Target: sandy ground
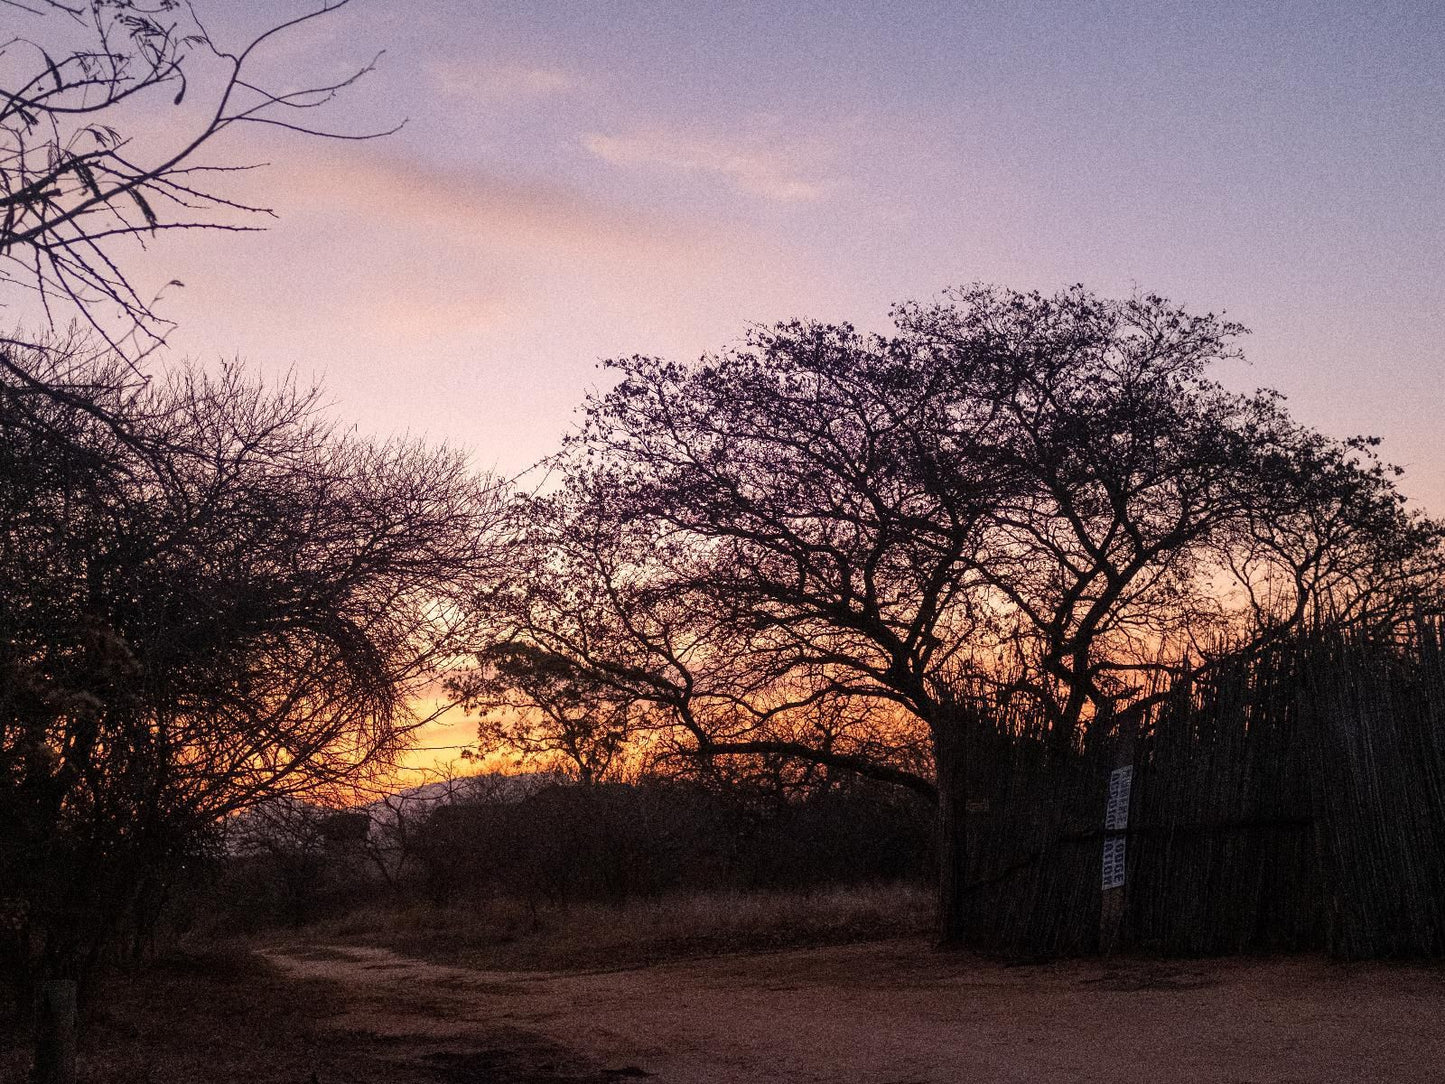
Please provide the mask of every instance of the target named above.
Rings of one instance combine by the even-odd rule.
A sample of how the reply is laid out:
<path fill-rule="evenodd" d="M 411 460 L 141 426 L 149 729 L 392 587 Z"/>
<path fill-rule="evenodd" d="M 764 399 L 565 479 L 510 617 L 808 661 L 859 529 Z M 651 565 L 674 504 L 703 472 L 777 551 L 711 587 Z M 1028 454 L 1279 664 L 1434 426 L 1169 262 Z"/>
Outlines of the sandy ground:
<path fill-rule="evenodd" d="M 1312 958 L 1186 962 L 1126 961 L 1013 966 L 933 951 L 920 941 L 893 942 L 681 961 L 636 969 L 582 973 L 487 972 L 430 964 L 381 950 L 338 946 L 280 947 L 266 952 L 287 973 L 339 983 L 347 1010 L 332 1026 L 397 1041 L 513 1042 L 567 1054 L 557 1079 L 653 1079 L 678 1084 L 827 1081 L 891 1084 L 944 1081 L 1279 1082 L 1445 1081 L 1445 970 L 1397 965 L 1343 965 Z M 490 1079 L 460 1073 L 443 1079 Z"/>

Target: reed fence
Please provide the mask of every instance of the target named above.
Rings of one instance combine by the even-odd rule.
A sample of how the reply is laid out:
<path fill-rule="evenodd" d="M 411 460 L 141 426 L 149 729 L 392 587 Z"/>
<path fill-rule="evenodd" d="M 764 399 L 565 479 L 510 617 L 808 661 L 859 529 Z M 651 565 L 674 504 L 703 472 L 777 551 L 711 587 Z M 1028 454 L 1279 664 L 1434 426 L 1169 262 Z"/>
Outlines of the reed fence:
<path fill-rule="evenodd" d="M 968 822 L 973 936 L 978 946 L 1019 956 L 1090 952 L 1109 941 L 1107 923 L 1115 920 L 1119 945 L 1182 955 L 1322 949 L 1343 957 L 1445 956 L 1445 651 L 1439 624 L 1428 624 L 1389 645 L 1344 637 L 1304 639 L 1200 673 L 1176 684 L 1134 731 L 1101 728 L 1069 756 L 1050 755 L 1036 721 L 1010 719 L 978 743 L 970 785 L 975 798 Z M 1124 841 L 1126 875 L 1118 917 L 1106 920 L 1102 876 L 1104 842 L 1110 834 Z M 1110 775 L 1122 762 L 1133 766 L 1127 829 L 1105 833 Z"/>

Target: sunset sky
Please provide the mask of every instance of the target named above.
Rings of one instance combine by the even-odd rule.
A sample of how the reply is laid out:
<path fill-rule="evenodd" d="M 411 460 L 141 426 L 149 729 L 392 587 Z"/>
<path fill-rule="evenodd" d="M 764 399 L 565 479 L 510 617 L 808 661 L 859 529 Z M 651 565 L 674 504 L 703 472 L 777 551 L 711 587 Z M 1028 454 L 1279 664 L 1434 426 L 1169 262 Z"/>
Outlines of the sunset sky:
<path fill-rule="evenodd" d="M 275 164 L 237 187 L 269 202 L 281 217 L 264 235 L 191 237 L 152 249 L 156 277 L 185 280 L 163 309 L 180 322 L 175 349 L 203 360 L 238 354 L 269 374 L 288 368 L 323 381 L 339 417 L 377 435 L 410 430 L 470 448 L 481 466 L 513 473 L 555 448 L 604 357 L 640 352 L 685 359 L 735 340 L 749 324 L 802 315 L 884 329 L 889 304 L 976 280 L 1051 291 L 1077 281 L 1108 295 L 1146 289 L 1247 323 L 1250 362 L 1219 374 L 1234 387 L 1277 386 L 1300 418 L 1335 434 L 1378 433 L 1424 507 L 1445 511 L 1445 454 L 1436 433 L 1445 408 L 1445 8 L 1438 4 L 894 3 L 356 2 L 288 39 L 269 56 L 277 71 L 337 73 L 385 48 L 379 71 L 346 95 L 326 123 L 351 132 L 407 122 L 401 133 L 375 142 L 325 144 L 279 133 L 251 132 L 234 152 Z M 229 42 L 305 4 L 208 5 L 216 38 Z"/>
<path fill-rule="evenodd" d="M 1445 458 L 1435 432 L 1445 406 L 1445 9 L 1437 4 L 1020 4 L 457 3 L 357 1 L 276 50 L 278 70 L 314 64 L 327 76 L 386 48 L 378 73 L 349 93 L 327 121 L 349 131 L 408 121 L 400 134 L 370 143 L 329 144 L 252 132 L 271 169 L 254 181 L 281 216 L 270 233 L 244 239 L 217 235 L 155 250 L 164 271 L 188 282 L 167 307 L 183 326 L 175 345 L 202 358 L 238 354 L 267 369 L 289 366 L 324 378 L 341 416 L 380 433 L 404 428 L 467 445 L 483 464 L 514 471 L 553 448 L 603 357 L 640 352 L 687 358 L 735 339 L 748 325 L 801 314 L 883 327 L 890 303 L 977 279 L 1048 291 L 1078 281 L 1107 294 L 1144 288 L 1248 323 L 1251 365 L 1223 374 L 1235 385 L 1280 387 L 1301 417 L 1334 433 L 1379 432 L 1391 456 L 1411 468 L 1406 488 L 1434 508 L 1445 508 Z M 305 4 L 245 5 L 252 26 Z M 217 37 L 239 36 L 244 26 L 215 25 Z"/>

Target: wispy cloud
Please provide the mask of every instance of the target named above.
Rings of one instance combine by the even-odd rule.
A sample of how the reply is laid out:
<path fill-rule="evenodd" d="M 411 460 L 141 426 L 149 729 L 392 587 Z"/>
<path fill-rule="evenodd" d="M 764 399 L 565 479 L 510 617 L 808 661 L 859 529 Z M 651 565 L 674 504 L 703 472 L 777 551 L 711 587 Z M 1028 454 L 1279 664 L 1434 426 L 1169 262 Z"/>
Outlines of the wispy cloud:
<path fill-rule="evenodd" d="M 437 90 L 449 96 L 484 104 L 524 101 L 557 95 L 576 89 L 576 79 L 559 69 L 521 64 L 505 64 L 438 62 L 429 67 L 429 76 Z"/>
<path fill-rule="evenodd" d="M 504 176 L 480 167 L 438 165 L 338 147 L 290 168 L 284 182 L 291 206 L 337 213 L 378 230 L 389 230 L 451 246 L 474 242 L 488 250 L 502 244 L 576 254 L 626 250 L 637 254 L 683 253 L 694 240 L 673 223 L 660 220 L 646 212 L 613 207 L 565 185 Z"/>
<path fill-rule="evenodd" d="M 381 155 L 373 146 L 326 146 L 304 161 L 280 166 L 265 178 L 245 177 L 261 191 L 235 195 L 259 199 L 267 185 L 286 194 L 280 209 L 286 225 L 265 240 L 269 257 L 284 273 L 243 272 L 218 250 L 216 265 L 181 276 L 188 281 L 226 281 L 220 292 L 190 291 L 189 303 L 221 309 L 228 294 L 252 296 L 250 304 L 291 329 L 327 327 L 330 340 L 369 335 L 373 341 L 478 341 L 479 337 L 518 334 L 563 295 L 611 326 L 631 312 L 641 326 L 660 330 L 703 319 L 738 322 L 733 313 L 718 318 L 697 309 L 715 309 L 721 280 L 757 299 L 764 283 L 793 274 L 785 256 L 744 225 L 614 204 L 563 184 L 464 166 L 450 166 Z M 295 289 L 303 267 L 323 276 L 305 290 Z M 346 257 L 333 256 L 318 267 L 316 253 L 344 251 Z M 565 337 L 566 320 L 546 334 Z M 581 347 L 575 356 L 595 357 L 597 352 Z"/>
<path fill-rule="evenodd" d="M 594 155 L 614 165 L 652 168 L 719 177 L 743 192 L 781 202 L 817 201 L 825 196 L 830 186 L 824 169 L 831 154 L 814 140 L 789 141 L 770 129 L 739 136 L 701 135 L 646 129 L 620 135 L 590 133 L 583 137 L 583 146 Z"/>

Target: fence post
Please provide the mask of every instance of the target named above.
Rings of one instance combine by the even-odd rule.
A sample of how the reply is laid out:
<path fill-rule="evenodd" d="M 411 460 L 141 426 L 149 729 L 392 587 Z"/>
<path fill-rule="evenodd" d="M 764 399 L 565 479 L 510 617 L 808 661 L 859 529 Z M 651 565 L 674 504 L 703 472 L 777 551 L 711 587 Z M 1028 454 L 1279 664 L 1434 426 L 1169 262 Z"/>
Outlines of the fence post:
<path fill-rule="evenodd" d="M 76 1033 L 77 983 L 70 979 L 55 979 L 41 982 L 36 1016 L 35 1051 L 32 1084 L 74 1084 L 76 1065 Z"/>
<path fill-rule="evenodd" d="M 1134 744 L 1132 729 L 1121 720 L 1116 730 L 1113 764 L 1109 779 L 1108 799 L 1104 823 L 1099 940 L 1101 953 L 1112 954 L 1120 947 L 1124 914 L 1126 870 L 1126 844 L 1133 772 Z"/>

